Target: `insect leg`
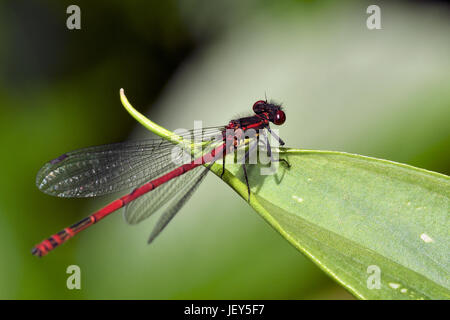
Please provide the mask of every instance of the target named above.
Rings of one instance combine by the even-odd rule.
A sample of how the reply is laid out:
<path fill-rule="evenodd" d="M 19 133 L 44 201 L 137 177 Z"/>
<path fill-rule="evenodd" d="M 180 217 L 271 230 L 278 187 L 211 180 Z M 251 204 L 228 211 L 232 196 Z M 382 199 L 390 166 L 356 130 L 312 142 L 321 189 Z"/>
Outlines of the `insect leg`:
<path fill-rule="evenodd" d="M 279 137 L 271 130 L 269 126 L 267 126 L 267 131 L 268 129 L 269 133 L 271 133 L 274 138 L 278 140 L 280 145 L 283 146 L 285 144 L 283 140 Z"/>
<path fill-rule="evenodd" d="M 244 176 L 245 178 L 248 191 L 248 201 L 250 201 L 250 187 L 249 183 L 248 178 L 246 167 L 246 161 L 248 160 L 250 153 L 254 151 L 258 144 L 258 141 L 255 141 L 255 143 L 249 146 L 249 148 L 245 154 L 244 159 L 243 166 Z"/>
<path fill-rule="evenodd" d="M 274 162 L 276 161 L 285 163 L 285 165 L 289 168 L 291 167 L 290 163 L 285 159 L 279 159 L 279 158 L 276 160 L 274 159 L 271 151 L 271 148 L 267 134 L 264 134 L 266 139 L 266 141 L 267 153 L 273 163 Z M 274 137 L 278 139 L 280 144 L 283 145 L 284 145 L 284 143 L 276 134 L 271 131 L 269 127 L 267 127 L 267 129 Z"/>

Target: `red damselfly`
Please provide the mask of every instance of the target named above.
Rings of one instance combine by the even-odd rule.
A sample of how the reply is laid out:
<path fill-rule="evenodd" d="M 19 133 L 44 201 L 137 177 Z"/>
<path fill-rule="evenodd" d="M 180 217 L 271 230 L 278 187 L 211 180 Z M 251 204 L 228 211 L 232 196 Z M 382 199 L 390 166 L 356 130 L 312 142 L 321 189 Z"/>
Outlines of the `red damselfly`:
<path fill-rule="evenodd" d="M 247 175 L 245 161 L 261 140 L 262 135 L 268 156 L 272 158 L 272 153 L 267 132 L 276 138 L 282 146 L 284 142 L 270 129 L 270 122 L 280 126 L 285 122 L 286 116 L 280 105 L 260 99 L 253 106 L 254 115 L 232 120 L 224 127 L 213 127 L 197 130 L 192 130 L 180 136 L 187 141 L 199 137 L 204 141 L 201 155 L 181 165 L 178 160 L 187 154 L 180 151 L 174 158 L 174 143 L 161 139 L 152 139 L 141 141 L 132 141 L 87 148 L 67 153 L 45 164 L 38 173 L 36 183 L 39 189 L 45 193 L 60 197 L 95 197 L 134 188 L 132 192 L 116 200 L 89 216 L 44 240 L 32 249 L 32 254 L 41 257 L 85 229 L 125 206 L 125 220 L 131 224 L 136 224 L 147 218 L 164 205 L 170 203 L 155 226 L 148 240 L 149 244 L 165 227 L 191 196 L 208 171 L 209 167 L 219 159 L 224 160 L 225 155 L 240 147 L 246 148 L 242 166 L 250 200 L 250 188 Z M 250 131 L 257 132 L 251 139 L 246 139 Z M 222 176 L 225 171 L 225 161 L 222 161 L 223 166 Z"/>

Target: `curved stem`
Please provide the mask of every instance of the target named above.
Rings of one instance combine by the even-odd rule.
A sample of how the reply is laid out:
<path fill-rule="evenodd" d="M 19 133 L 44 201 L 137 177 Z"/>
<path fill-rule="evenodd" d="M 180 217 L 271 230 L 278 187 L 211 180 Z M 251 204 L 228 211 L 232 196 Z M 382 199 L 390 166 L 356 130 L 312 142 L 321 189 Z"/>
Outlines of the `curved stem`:
<path fill-rule="evenodd" d="M 125 94 L 123 89 L 120 89 L 120 98 L 122 103 L 124 107 L 130 114 L 134 118 L 142 125 L 147 129 L 153 133 L 175 144 L 184 144 L 183 138 L 179 136 L 159 125 L 155 123 L 143 115 L 134 108 L 128 100 Z M 247 189 L 246 185 L 233 175 L 227 170 L 225 170 L 225 174 L 221 178 L 236 191 L 242 198 L 247 199 Z M 222 171 L 222 167 L 219 163 L 215 163 L 209 168 L 213 173 L 220 177 Z M 251 197 L 251 202 L 253 202 L 254 197 Z"/>
<path fill-rule="evenodd" d="M 183 138 L 177 135 L 153 122 L 147 118 L 135 109 L 130 103 L 125 95 L 123 87 L 120 90 L 120 97 L 122 104 L 127 111 L 142 125 L 150 131 L 163 138 L 175 144 L 179 144 L 183 143 Z"/>

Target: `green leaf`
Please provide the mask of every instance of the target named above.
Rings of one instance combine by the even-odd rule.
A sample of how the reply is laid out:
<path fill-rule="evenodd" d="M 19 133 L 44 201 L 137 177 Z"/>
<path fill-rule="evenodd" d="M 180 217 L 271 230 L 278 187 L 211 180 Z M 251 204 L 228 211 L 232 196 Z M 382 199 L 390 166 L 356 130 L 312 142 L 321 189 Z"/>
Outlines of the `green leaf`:
<path fill-rule="evenodd" d="M 278 172 L 272 176 L 261 176 L 258 165 L 248 169 L 253 200 L 251 204 L 277 231 L 299 250 L 315 262 L 322 269 L 356 296 L 365 299 L 449 299 L 448 218 L 449 210 L 450 180 L 447 176 L 397 163 L 362 156 L 336 152 L 284 149 L 279 156 L 288 160 L 291 165 L 289 169 L 280 164 Z M 374 275 L 368 266 L 377 266 L 380 271 L 381 289 L 369 289 L 367 283 L 369 276 Z M 234 164 L 234 171 L 228 166 L 242 181 L 242 171 Z"/>
<path fill-rule="evenodd" d="M 290 163 L 290 169 L 280 162 L 275 175 L 261 175 L 262 165 L 248 165 L 248 174 L 252 192 L 249 203 L 263 218 L 294 246 L 308 257 L 324 271 L 358 298 L 365 299 L 449 299 L 448 217 L 449 213 L 450 178 L 444 175 L 393 162 L 339 152 L 280 149 L 279 155 Z M 227 163 L 227 169 L 222 179 L 247 201 L 247 188 L 244 182 L 241 165 Z M 121 96 L 124 106 L 138 121 L 151 131 L 176 143 L 181 143 L 171 132 L 155 124 L 136 111 L 129 103 L 122 92 Z M 369 289 L 368 282 L 372 282 L 377 275 L 373 270 L 379 270 L 380 288 Z M 217 163 L 210 169 L 220 177 L 222 166 Z"/>

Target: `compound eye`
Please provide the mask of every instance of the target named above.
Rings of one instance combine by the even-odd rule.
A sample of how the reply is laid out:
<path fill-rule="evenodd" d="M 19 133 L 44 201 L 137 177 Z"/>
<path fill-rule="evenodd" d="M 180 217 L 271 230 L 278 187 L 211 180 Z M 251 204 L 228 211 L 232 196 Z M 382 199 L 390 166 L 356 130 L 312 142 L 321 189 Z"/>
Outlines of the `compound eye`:
<path fill-rule="evenodd" d="M 274 119 L 274 124 L 278 125 L 282 125 L 285 121 L 286 120 L 286 116 L 284 112 L 280 110 L 277 110 Z"/>
<path fill-rule="evenodd" d="M 259 113 L 265 111 L 261 107 L 266 104 L 266 101 L 262 100 L 258 100 L 260 101 L 256 101 L 253 106 L 253 110 L 255 113 Z"/>

